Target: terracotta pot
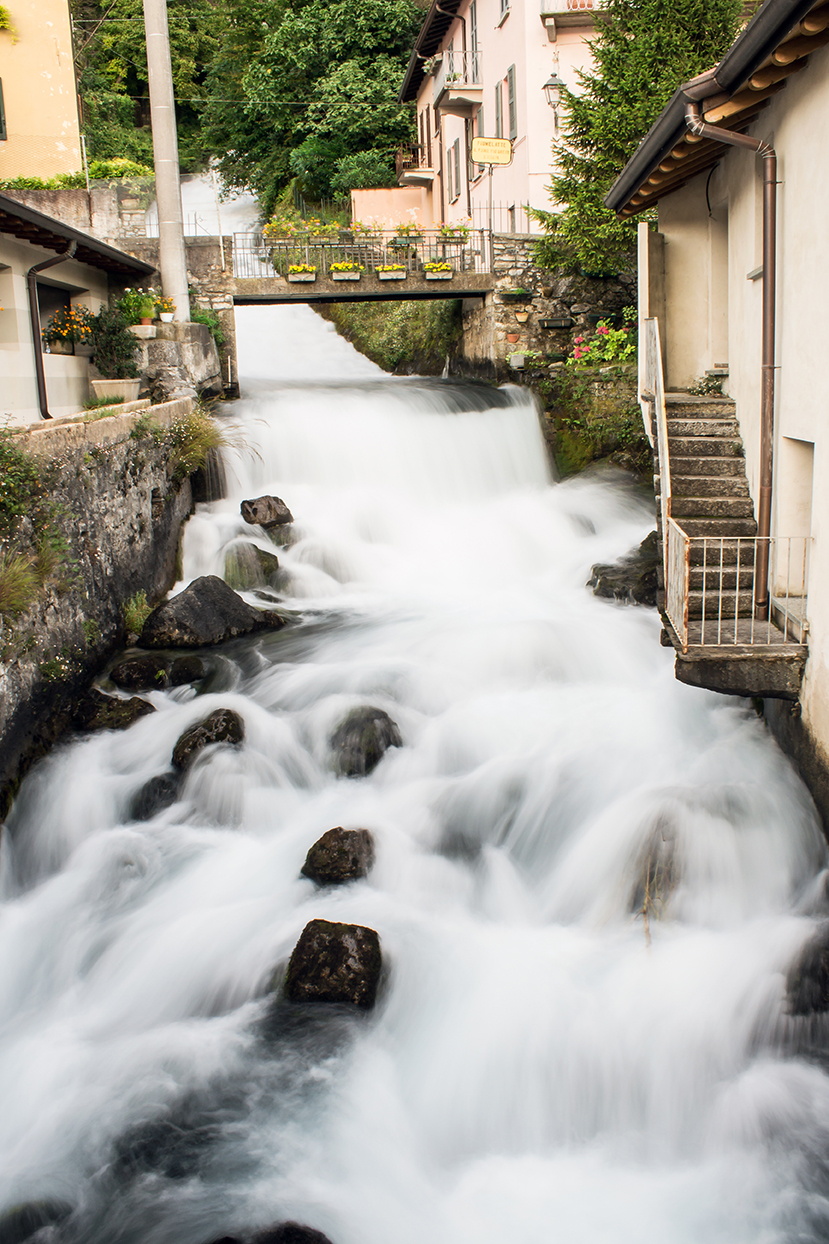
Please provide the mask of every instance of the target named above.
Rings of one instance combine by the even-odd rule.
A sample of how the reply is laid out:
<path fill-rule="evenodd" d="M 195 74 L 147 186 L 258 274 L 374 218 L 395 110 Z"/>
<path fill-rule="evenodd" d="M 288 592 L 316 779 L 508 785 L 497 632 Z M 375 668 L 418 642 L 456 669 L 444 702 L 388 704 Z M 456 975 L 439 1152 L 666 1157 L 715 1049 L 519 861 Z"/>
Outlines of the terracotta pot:
<path fill-rule="evenodd" d="M 519 341 L 519 334 L 515 333 L 507 333 L 507 342 L 514 343 Z"/>
<path fill-rule="evenodd" d="M 140 325 L 151 325 L 153 321 L 152 316 L 142 316 L 140 320 Z"/>

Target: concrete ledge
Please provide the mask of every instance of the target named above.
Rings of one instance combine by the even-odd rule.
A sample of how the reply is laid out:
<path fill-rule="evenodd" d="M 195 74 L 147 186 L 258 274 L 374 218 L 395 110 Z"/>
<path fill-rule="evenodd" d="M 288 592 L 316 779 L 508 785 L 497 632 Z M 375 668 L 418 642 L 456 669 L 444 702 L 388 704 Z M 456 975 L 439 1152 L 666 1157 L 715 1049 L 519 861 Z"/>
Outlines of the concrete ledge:
<path fill-rule="evenodd" d="M 248 278 L 236 278 L 233 283 L 234 302 L 238 305 L 254 303 L 284 304 L 317 302 L 388 301 L 483 297 L 495 288 L 495 279 L 491 274 L 457 273 L 450 281 L 428 281 L 423 277 L 410 275 L 403 281 L 382 281 L 375 275 L 364 275 L 359 282 L 338 282 L 322 277 L 311 283 L 291 283 L 279 276 Z"/>
<path fill-rule="evenodd" d="M 169 427 L 174 420 L 190 413 L 196 404 L 190 397 L 183 397 L 152 407 L 146 398 L 117 408 L 118 413 L 104 418 L 89 421 L 85 414 L 48 422 L 40 422 L 11 430 L 27 451 L 39 454 L 57 455 L 69 448 L 80 448 L 87 444 L 113 444 L 128 439 L 138 417 L 145 412 L 150 413 L 155 421 L 164 427 Z"/>
<path fill-rule="evenodd" d="M 798 699 L 808 650 L 805 646 L 788 645 L 781 652 L 781 646 L 756 648 L 736 653 L 716 651 L 706 648 L 695 653 L 691 648 L 686 655 L 677 652 L 675 670 L 677 680 L 686 684 L 731 695 L 793 701 Z"/>

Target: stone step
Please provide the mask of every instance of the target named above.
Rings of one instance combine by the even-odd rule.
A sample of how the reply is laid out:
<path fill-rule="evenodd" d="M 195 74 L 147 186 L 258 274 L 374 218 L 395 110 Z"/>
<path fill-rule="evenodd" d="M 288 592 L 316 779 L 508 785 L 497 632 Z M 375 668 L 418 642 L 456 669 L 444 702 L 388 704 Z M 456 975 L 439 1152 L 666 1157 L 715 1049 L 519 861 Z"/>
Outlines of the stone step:
<path fill-rule="evenodd" d="M 677 475 L 672 472 L 671 483 L 673 496 L 716 497 L 750 497 L 747 480 L 742 476 L 717 476 Z M 658 490 L 660 486 L 658 475 L 653 486 Z"/>
<path fill-rule="evenodd" d="M 681 395 L 668 395 L 666 397 L 666 414 L 669 419 L 675 415 L 687 412 L 690 417 L 734 417 L 736 410 L 736 404 L 732 399 L 707 396 Z"/>
<path fill-rule="evenodd" d="M 709 496 L 699 497 L 683 495 L 674 495 L 672 501 L 672 514 L 679 522 L 684 517 L 753 517 L 754 511 L 751 497 L 735 497 Z"/>
<path fill-rule="evenodd" d="M 701 577 L 703 566 L 710 568 L 716 565 L 718 571 L 721 562 L 725 574 L 736 574 L 739 552 L 739 564 L 741 576 L 753 574 L 755 555 L 755 541 L 748 537 L 743 537 L 739 543 L 735 538 L 710 535 L 705 543 L 700 539 L 693 539 L 690 544 L 689 553 L 690 575 Z M 659 557 L 662 558 L 661 521 L 658 515 L 657 522 Z M 683 519 L 681 524 L 684 528 L 694 520 Z"/>
<path fill-rule="evenodd" d="M 744 457 L 707 455 L 698 457 L 688 457 L 674 454 L 672 448 L 671 457 L 671 468 L 672 482 L 675 477 L 690 476 L 725 476 L 729 477 L 740 476 L 744 478 L 745 474 L 745 462 Z"/>
<path fill-rule="evenodd" d="M 752 536 L 756 535 L 757 525 L 755 519 L 746 517 L 684 517 L 676 519 L 689 536 L 709 536 L 713 537 L 726 536 Z"/>
<path fill-rule="evenodd" d="M 704 437 L 669 437 L 669 450 L 673 464 L 674 457 L 698 457 L 710 456 L 743 458 L 743 448 L 741 439 L 737 437 L 731 438 L 702 436 Z"/>
<path fill-rule="evenodd" d="M 729 557 L 724 555 L 721 575 L 720 570 L 719 556 L 712 560 L 709 549 L 709 556 L 706 565 L 692 565 L 689 572 L 689 585 L 692 590 L 702 591 L 704 584 L 706 591 L 715 591 L 719 588 L 721 578 L 724 589 L 733 591 L 737 584 L 737 576 L 739 572 L 739 584 L 741 592 L 752 588 L 754 577 L 753 566 L 742 568 L 738 571 L 736 565 L 736 552 L 731 554 L 729 567 Z"/>
<path fill-rule="evenodd" d="M 739 426 L 736 420 L 723 418 L 719 419 L 681 417 L 668 420 L 669 448 L 676 437 L 723 437 L 740 438 Z"/>
<path fill-rule="evenodd" d="M 738 598 L 735 592 L 724 591 L 721 597 L 717 591 L 697 591 L 691 590 L 688 595 L 689 609 L 689 618 L 701 619 L 703 615 L 703 599 L 705 604 L 705 620 L 715 625 L 718 618 L 734 618 L 736 612 L 739 617 L 750 617 L 753 613 L 753 599 L 750 591 L 741 592 Z"/>

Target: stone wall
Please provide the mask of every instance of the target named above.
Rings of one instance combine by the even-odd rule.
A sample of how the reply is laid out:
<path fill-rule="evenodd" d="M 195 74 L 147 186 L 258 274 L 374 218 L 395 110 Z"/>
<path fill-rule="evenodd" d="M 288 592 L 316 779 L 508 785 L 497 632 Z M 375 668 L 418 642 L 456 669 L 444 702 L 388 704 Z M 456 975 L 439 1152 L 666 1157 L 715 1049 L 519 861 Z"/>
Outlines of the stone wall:
<path fill-rule="evenodd" d="M 4 190 L 7 196 L 33 209 L 54 217 L 70 226 L 115 246 L 125 237 L 145 236 L 146 232 L 145 208 L 154 192 L 148 187 L 139 192 L 132 184 L 114 181 L 92 183 L 90 191 L 80 188 L 66 188 L 54 190 Z"/>
<path fill-rule="evenodd" d="M 6 812 L 20 776 L 66 729 L 77 701 L 95 672 L 124 639 L 122 604 L 140 589 L 153 601 L 163 596 L 175 580 L 180 529 L 192 506 L 190 482 L 177 480 L 167 447 L 148 436 L 135 440 L 130 435 L 141 413 L 127 413 L 91 422 L 80 419 L 33 425 L 17 434 L 17 444 L 44 460 L 44 474 L 53 504 L 59 507 L 68 548 L 62 566 L 55 571 L 28 611 L 3 627 L 0 660 L 0 815 Z M 151 408 L 154 421 L 164 426 L 193 409 L 190 399 Z"/>
<path fill-rule="evenodd" d="M 219 350 L 222 375 L 225 387 L 237 388 L 236 334 L 233 295 L 233 237 L 201 237 L 185 239 L 189 280 L 196 306 L 216 311 L 226 340 Z M 157 268 L 159 244 L 157 238 L 119 238 L 118 244 L 122 249 Z M 148 287 L 161 291 L 160 276 L 157 274 L 147 280 Z"/>
<path fill-rule="evenodd" d="M 497 374 L 508 366 L 512 354 L 539 353 L 553 359 L 563 359 L 571 351 L 573 338 L 601 319 L 619 315 L 625 306 L 636 304 L 636 278 L 634 273 L 623 273 L 616 277 L 595 277 L 578 274 L 552 273 L 535 265 L 533 250 L 537 237 L 526 234 L 497 234 L 493 240 L 493 274 L 495 278 L 495 291 L 484 300 L 466 300 L 463 315 L 464 331 L 461 358 L 475 370 Z"/>
<path fill-rule="evenodd" d="M 145 394 L 158 402 L 185 396 L 222 397 L 224 390 L 220 359 L 210 330 L 202 323 L 175 323 L 157 325 L 155 338 L 138 341 L 137 363 L 142 381 L 141 396 Z"/>

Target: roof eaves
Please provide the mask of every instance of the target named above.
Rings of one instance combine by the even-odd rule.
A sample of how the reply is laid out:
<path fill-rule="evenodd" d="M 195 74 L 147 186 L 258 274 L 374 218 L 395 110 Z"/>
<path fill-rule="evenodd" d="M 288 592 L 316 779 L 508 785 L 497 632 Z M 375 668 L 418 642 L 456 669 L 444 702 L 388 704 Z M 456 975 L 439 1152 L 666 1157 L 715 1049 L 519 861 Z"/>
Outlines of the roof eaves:
<path fill-rule="evenodd" d="M 78 249 L 76 253 L 81 262 L 110 271 L 132 272 L 138 275 L 149 275 L 156 270 L 153 266 L 111 246 L 56 219 L 29 207 L 0 192 L 0 232 L 9 233 L 14 231 L 5 227 L 4 218 L 16 219 L 30 226 L 35 232 L 25 239 L 36 245 L 55 250 L 59 249 L 59 241 L 76 242 Z"/>
<path fill-rule="evenodd" d="M 461 0 L 433 0 L 416 40 L 398 97 L 400 103 L 410 102 L 416 99 L 424 77 L 423 68 L 424 62 L 437 52 L 460 6 Z"/>

